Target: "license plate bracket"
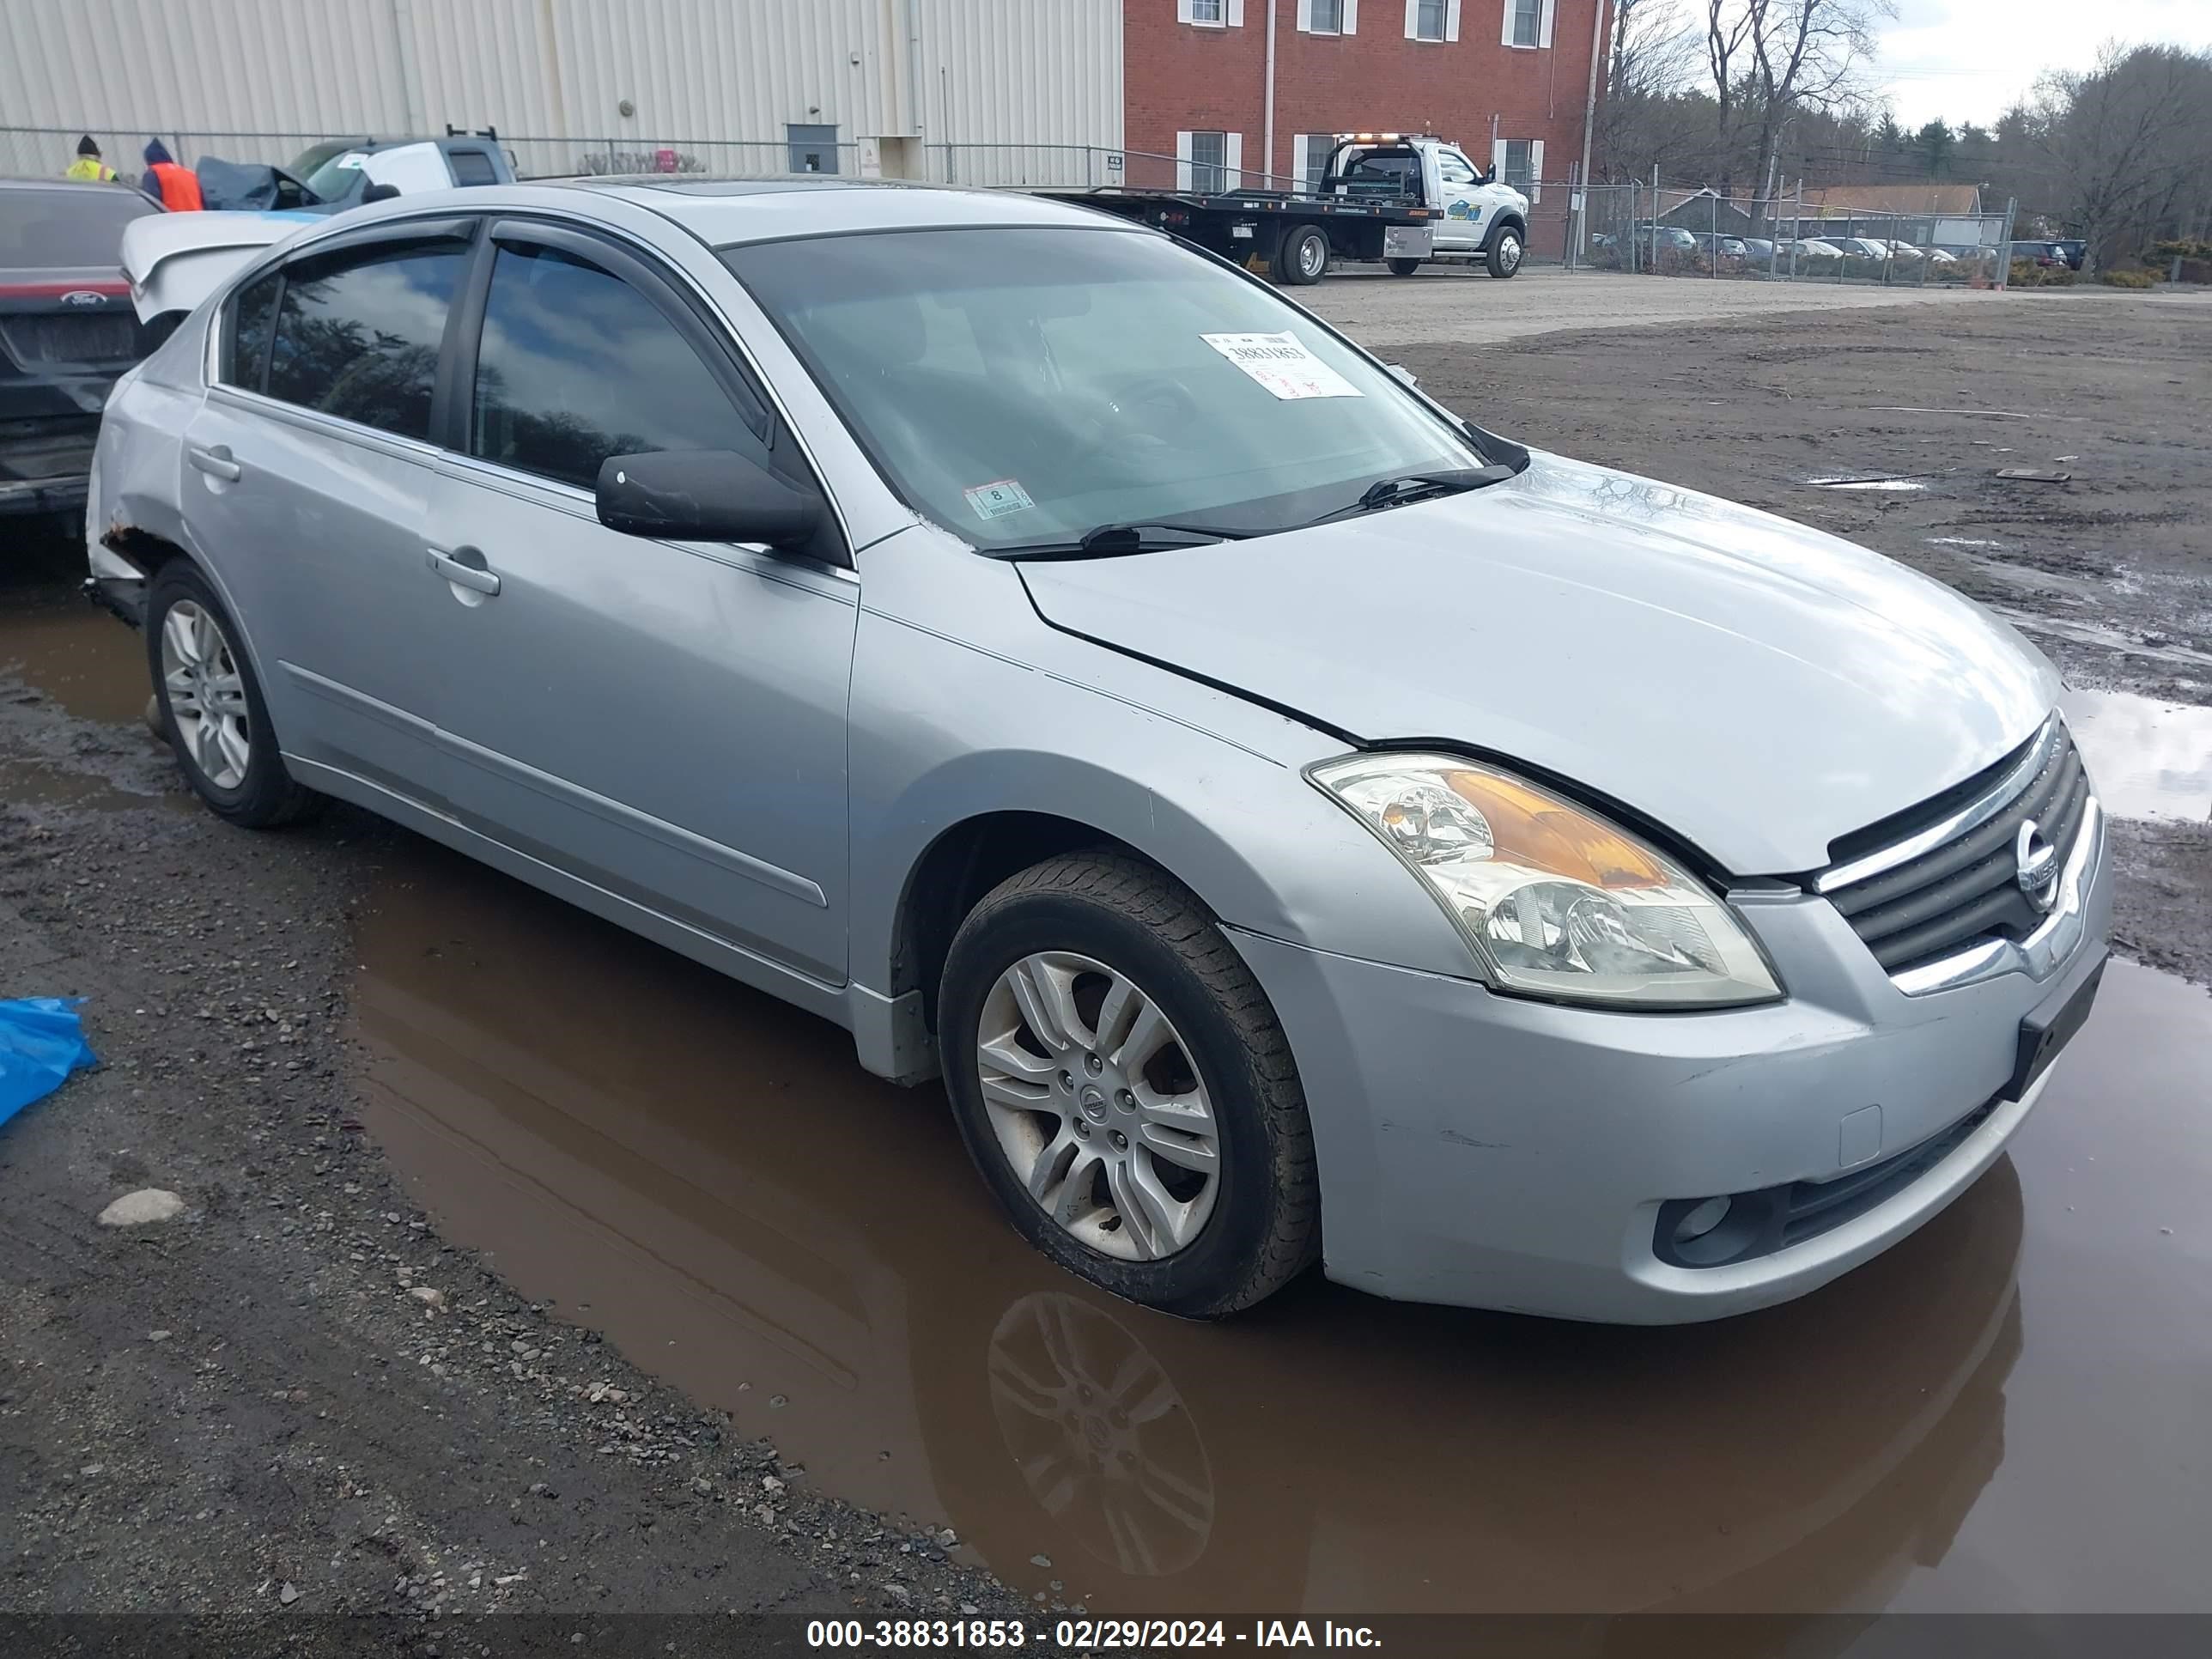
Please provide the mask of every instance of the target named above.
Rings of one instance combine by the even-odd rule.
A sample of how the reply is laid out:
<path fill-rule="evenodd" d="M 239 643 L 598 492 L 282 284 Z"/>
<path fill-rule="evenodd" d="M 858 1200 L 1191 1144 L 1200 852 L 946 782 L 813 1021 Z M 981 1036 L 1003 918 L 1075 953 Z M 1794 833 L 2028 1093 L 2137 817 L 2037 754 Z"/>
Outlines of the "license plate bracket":
<path fill-rule="evenodd" d="M 2077 972 L 2071 992 L 2051 1000 L 2021 1021 L 2014 1074 L 2002 1097 L 2011 1102 L 2021 1099 L 2087 1019 L 2099 989 L 2107 959 L 2102 952 L 2086 973 Z"/>

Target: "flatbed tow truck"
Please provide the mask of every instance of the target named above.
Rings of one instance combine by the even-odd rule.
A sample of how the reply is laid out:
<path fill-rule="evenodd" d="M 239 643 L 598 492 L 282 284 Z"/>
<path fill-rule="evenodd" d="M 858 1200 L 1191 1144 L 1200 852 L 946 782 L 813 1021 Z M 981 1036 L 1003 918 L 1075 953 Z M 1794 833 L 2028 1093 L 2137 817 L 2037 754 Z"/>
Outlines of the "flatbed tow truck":
<path fill-rule="evenodd" d="M 1474 166 L 1460 146 L 1431 134 L 1360 132 L 1337 135 L 1322 177 L 1313 190 L 1166 191 L 1122 186 L 1031 191 L 1161 228 L 1294 287 L 1318 283 L 1335 260 L 1382 262 L 1399 276 L 1410 276 L 1424 263 L 1480 263 L 1494 278 L 1510 278 L 1519 270 L 1527 243 L 1528 198 Z"/>

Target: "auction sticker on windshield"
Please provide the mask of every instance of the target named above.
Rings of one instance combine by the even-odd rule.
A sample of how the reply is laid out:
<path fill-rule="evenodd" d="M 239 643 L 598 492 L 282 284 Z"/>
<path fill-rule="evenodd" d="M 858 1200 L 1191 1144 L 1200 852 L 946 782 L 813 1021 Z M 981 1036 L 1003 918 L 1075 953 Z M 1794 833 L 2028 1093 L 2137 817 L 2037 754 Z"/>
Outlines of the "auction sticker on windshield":
<path fill-rule="evenodd" d="M 1277 333 L 1202 334 L 1200 338 L 1279 399 L 1363 396 L 1360 391 L 1330 367 L 1314 356 L 1291 331 Z"/>
<path fill-rule="evenodd" d="M 963 493 L 980 518 L 987 520 L 1034 506 L 1033 500 L 1017 480 L 1005 479 L 969 488 Z"/>

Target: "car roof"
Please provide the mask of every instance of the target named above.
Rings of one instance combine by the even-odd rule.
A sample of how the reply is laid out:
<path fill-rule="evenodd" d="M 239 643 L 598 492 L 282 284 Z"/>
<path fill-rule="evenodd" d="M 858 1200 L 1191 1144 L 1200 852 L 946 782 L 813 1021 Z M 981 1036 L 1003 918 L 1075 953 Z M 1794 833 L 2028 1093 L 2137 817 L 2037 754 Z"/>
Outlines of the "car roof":
<path fill-rule="evenodd" d="M 817 174 L 742 179 L 701 179 L 665 175 L 550 181 L 554 187 L 613 196 L 653 211 L 714 246 L 888 229 L 1042 226 L 1129 230 L 1128 222 L 1073 204 L 1016 191 Z M 472 203 L 486 206 L 523 187 L 480 186 L 471 192 Z"/>
<path fill-rule="evenodd" d="M 98 181 L 80 179 L 0 177 L 0 191 L 38 191 L 59 192 L 115 194 L 119 191 L 137 196 L 149 202 L 143 191 L 136 191 L 112 180 Z"/>

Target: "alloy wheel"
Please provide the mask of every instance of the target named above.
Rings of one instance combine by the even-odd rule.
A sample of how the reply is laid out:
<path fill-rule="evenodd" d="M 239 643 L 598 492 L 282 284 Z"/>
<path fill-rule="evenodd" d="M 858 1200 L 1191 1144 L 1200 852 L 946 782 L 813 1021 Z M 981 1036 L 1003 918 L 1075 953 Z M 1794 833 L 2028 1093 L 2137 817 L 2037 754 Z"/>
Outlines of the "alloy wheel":
<path fill-rule="evenodd" d="M 1027 955 L 1003 971 L 984 1000 L 975 1046 L 981 1094 L 1000 1150 L 1031 1196 L 1065 1231 L 1100 1253 L 1124 1261 L 1149 1261 L 1172 1255 L 1194 1242 L 1212 1212 L 1220 1185 L 1221 1140 L 1210 1095 L 1183 1041 L 1161 1008 L 1127 975 L 1098 961 L 1068 951 Z"/>
<path fill-rule="evenodd" d="M 162 621 L 160 646 L 164 687 L 179 743 L 210 784 L 219 790 L 234 790 L 244 784 L 251 757 L 250 716 L 244 684 L 230 644 L 213 614 L 199 604 L 185 599 L 171 605 Z"/>

